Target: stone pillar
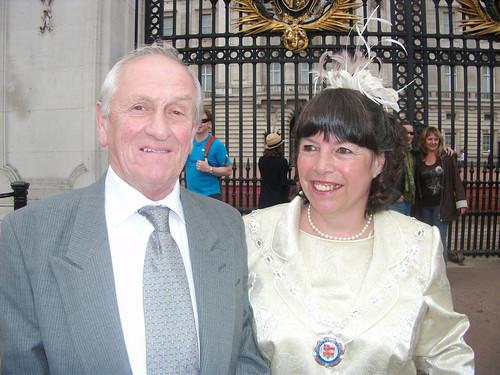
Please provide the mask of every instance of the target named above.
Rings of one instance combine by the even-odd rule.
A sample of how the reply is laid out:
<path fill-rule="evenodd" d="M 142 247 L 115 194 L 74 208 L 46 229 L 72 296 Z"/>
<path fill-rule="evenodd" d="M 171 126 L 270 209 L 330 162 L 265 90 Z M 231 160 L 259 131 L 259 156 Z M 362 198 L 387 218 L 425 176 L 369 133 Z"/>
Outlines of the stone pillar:
<path fill-rule="evenodd" d="M 136 0 L 59 0 L 45 1 L 23 0 L 7 0 L 0 3 L 0 191 L 8 191 L 12 181 L 22 180 L 30 183 L 30 200 L 42 198 L 63 191 L 87 185 L 95 181 L 105 172 L 107 165 L 106 155 L 97 142 L 95 126 L 95 103 L 98 97 L 102 80 L 109 69 L 118 58 L 134 47 L 135 17 Z"/>

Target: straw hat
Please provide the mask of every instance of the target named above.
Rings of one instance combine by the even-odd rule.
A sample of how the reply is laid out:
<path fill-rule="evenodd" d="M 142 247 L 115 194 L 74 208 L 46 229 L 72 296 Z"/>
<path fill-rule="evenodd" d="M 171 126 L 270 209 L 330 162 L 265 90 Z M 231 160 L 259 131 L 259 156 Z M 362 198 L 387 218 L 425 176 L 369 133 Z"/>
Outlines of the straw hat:
<path fill-rule="evenodd" d="M 277 147 L 283 144 L 284 142 L 279 134 L 275 133 L 271 133 L 267 135 L 265 139 L 265 149 L 272 149 Z"/>

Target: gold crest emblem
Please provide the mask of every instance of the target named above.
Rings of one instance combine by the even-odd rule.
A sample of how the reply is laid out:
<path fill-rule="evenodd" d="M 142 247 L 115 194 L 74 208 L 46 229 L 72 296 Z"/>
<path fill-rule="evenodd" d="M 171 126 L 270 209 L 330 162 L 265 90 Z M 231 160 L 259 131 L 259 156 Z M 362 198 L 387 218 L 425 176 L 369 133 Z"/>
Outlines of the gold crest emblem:
<path fill-rule="evenodd" d="M 234 0 L 238 5 L 231 8 L 237 11 L 246 14 L 236 21 L 236 25 L 245 27 L 243 32 L 248 35 L 270 32 L 282 32 L 281 39 L 284 47 L 293 52 L 297 53 L 305 49 L 309 43 L 307 31 L 349 31 L 351 21 L 356 21 L 360 18 L 352 12 L 361 5 L 351 0 Z"/>
<path fill-rule="evenodd" d="M 500 3 L 496 0 L 485 0 L 480 2 L 484 4 L 480 4 L 479 0 L 457 0 L 461 7 L 459 8 L 455 8 L 454 11 L 459 12 L 465 15 L 467 18 L 459 23 L 464 27 L 464 32 L 480 36 L 489 34 L 500 35 Z"/>

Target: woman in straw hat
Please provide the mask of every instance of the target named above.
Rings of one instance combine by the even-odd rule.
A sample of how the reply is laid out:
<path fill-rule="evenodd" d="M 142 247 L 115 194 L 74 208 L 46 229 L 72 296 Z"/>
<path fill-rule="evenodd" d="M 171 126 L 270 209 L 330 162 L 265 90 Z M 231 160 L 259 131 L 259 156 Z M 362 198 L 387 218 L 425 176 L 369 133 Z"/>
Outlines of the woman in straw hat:
<path fill-rule="evenodd" d="M 289 166 L 288 162 L 284 156 L 284 141 L 278 133 L 272 132 L 267 135 L 265 139 L 265 147 L 263 155 L 259 160 L 258 164 L 261 177 L 261 191 L 259 199 L 258 208 L 264 208 L 289 201 L 289 195 L 288 174 Z"/>

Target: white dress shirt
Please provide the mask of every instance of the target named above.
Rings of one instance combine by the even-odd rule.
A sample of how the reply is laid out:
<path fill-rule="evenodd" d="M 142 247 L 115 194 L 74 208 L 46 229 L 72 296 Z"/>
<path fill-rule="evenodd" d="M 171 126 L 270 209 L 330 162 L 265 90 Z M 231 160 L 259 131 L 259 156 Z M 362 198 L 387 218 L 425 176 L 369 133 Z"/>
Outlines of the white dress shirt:
<path fill-rule="evenodd" d="M 196 327 L 198 332 L 198 323 L 197 308 L 185 221 L 180 198 L 180 186 L 178 180 L 173 190 L 168 196 L 157 202 L 151 201 L 124 181 L 109 167 L 105 184 L 105 211 L 109 242 L 112 260 L 116 293 L 121 323 L 130 364 L 134 375 L 146 374 L 146 348 L 143 303 L 143 272 L 144 260 L 148 239 L 154 228 L 148 220 L 136 211 L 142 207 L 148 205 L 161 205 L 166 206 L 170 209 L 169 222 L 171 233 L 180 250 L 186 271 L 192 302 Z"/>

